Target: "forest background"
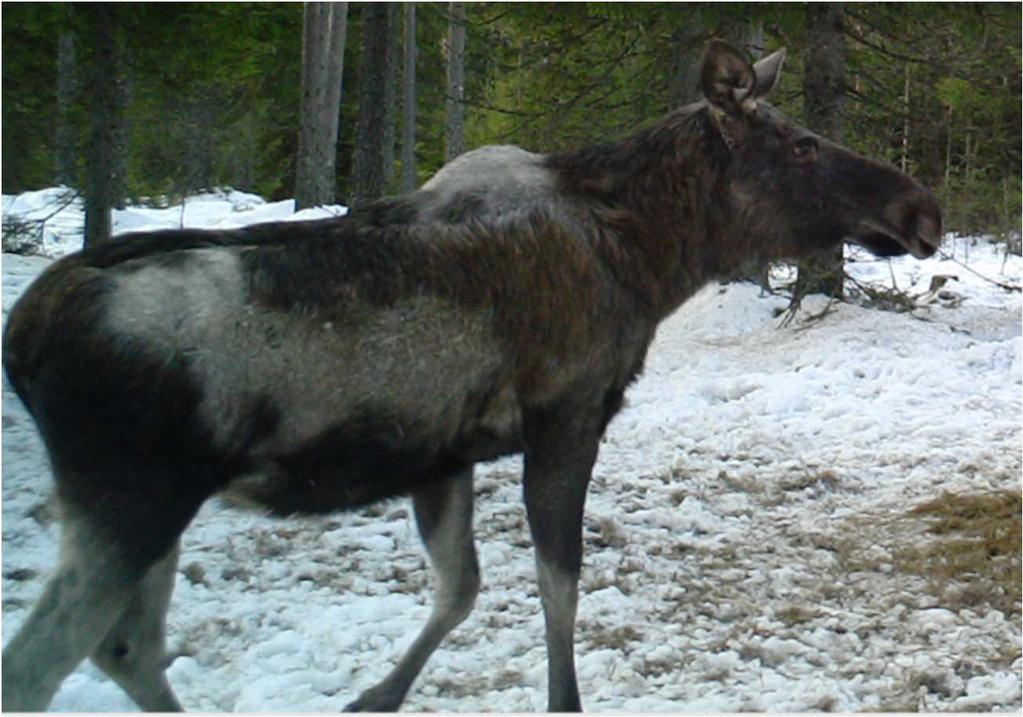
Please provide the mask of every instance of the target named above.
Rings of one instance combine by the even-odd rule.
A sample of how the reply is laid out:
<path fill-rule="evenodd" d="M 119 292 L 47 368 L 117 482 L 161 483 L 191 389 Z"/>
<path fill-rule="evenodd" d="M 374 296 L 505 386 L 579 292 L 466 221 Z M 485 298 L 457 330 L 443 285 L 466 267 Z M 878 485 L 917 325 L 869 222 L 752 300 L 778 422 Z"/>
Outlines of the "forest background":
<path fill-rule="evenodd" d="M 695 71 L 706 40 L 723 36 L 757 56 L 787 46 L 786 72 L 772 101 L 793 118 L 805 119 L 814 43 L 824 8 L 840 36 L 840 78 L 835 106 L 844 143 L 861 153 L 900 166 L 935 191 L 945 207 L 947 231 L 995 234 L 1019 242 L 1021 186 L 1021 3 L 806 4 L 786 3 L 335 3 L 332 11 L 342 19 L 343 62 L 333 180 L 326 202 L 346 204 L 414 187 L 433 174 L 452 153 L 486 144 L 513 143 L 540 152 L 618 138 L 697 96 Z M 83 189 L 99 166 L 114 205 L 137 203 L 163 205 L 200 190 L 228 186 L 276 199 L 295 196 L 302 105 L 304 9 L 301 3 L 143 3 L 137 4 L 3 3 L 2 188 L 6 195 L 59 184 Z M 366 189 L 365 172 L 381 177 Z"/>

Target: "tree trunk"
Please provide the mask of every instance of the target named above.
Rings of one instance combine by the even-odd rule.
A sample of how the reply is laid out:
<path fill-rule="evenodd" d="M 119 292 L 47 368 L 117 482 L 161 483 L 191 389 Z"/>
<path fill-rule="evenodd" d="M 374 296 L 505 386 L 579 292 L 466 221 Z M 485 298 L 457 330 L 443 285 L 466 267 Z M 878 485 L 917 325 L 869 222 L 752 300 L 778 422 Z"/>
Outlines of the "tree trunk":
<path fill-rule="evenodd" d="M 77 153 L 75 131 L 72 116 L 76 98 L 76 64 L 74 31 L 68 28 L 62 31 L 59 38 L 57 61 L 57 79 L 56 98 L 57 104 L 55 142 L 55 173 L 57 183 L 70 187 L 77 186 Z M 70 16 L 74 5 L 68 3 L 66 13 Z"/>
<path fill-rule="evenodd" d="M 945 156 L 944 185 L 946 196 L 949 192 L 951 176 L 952 144 L 953 133 L 952 132 L 952 107 L 949 105 L 946 112 L 946 139 Z"/>
<path fill-rule="evenodd" d="M 116 48 L 115 61 L 117 72 L 115 87 L 116 124 L 115 133 L 115 153 L 113 159 L 114 193 L 114 208 L 121 210 L 125 209 L 128 196 L 128 187 L 129 155 L 128 151 L 129 125 L 129 115 L 126 108 L 130 107 L 134 81 L 133 65 L 130 52 L 121 29 L 118 35 Z"/>
<path fill-rule="evenodd" d="M 746 21 L 732 25 L 725 33 L 725 39 L 753 57 L 754 61 L 760 59 L 764 53 L 764 35 L 763 22 Z"/>
<path fill-rule="evenodd" d="M 401 191 L 407 192 L 415 190 L 417 183 L 415 160 L 416 124 L 416 57 L 417 53 L 416 36 L 416 6 L 413 1 L 404 4 L 404 47 L 403 94 L 402 151 L 401 159 L 402 173 Z"/>
<path fill-rule="evenodd" d="M 903 97 L 904 107 L 903 130 L 901 144 L 901 151 L 900 168 L 903 173 L 908 172 L 910 136 L 910 88 L 911 66 L 907 61 L 904 68 L 904 90 Z"/>
<path fill-rule="evenodd" d="M 216 85 L 203 84 L 196 87 L 192 93 L 181 101 L 182 113 L 182 121 L 185 128 L 184 137 L 184 177 L 180 192 L 183 201 L 190 194 L 213 187 L 216 181 L 215 177 L 217 118 L 217 109 L 224 101 Z"/>
<path fill-rule="evenodd" d="M 344 50 L 347 28 L 347 2 L 306 2 L 304 6 L 302 60 L 302 92 L 300 104 L 300 128 L 296 161 L 295 200 L 297 209 L 334 203 L 336 192 L 336 155 L 343 70 Z"/>
<path fill-rule="evenodd" d="M 384 168 L 387 110 L 385 106 L 387 97 L 386 84 L 390 74 L 387 67 L 390 30 L 389 21 L 391 16 L 386 3 L 368 3 L 362 6 L 363 18 L 363 44 L 360 68 L 360 82 L 359 112 L 353 156 L 349 205 L 356 207 L 383 196 L 386 186 L 386 173 Z"/>
<path fill-rule="evenodd" d="M 685 5 L 685 11 L 688 16 L 685 26 L 674 31 L 671 37 L 675 62 L 668 88 L 668 112 L 681 106 L 698 101 L 702 98 L 699 76 L 699 69 L 704 37 L 706 33 L 703 18 L 695 4 Z"/>
<path fill-rule="evenodd" d="M 811 3 L 806 6 L 807 35 L 810 40 L 806 55 L 804 81 L 805 117 L 808 128 L 840 144 L 843 140 L 842 115 L 845 96 L 844 9 L 842 3 Z M 816 259 L 800 262 L 794 294 L 794 301 L 810 293 L 823 293 L 832 297 L 841 297 L 843 289 L 843 246 L 839 246 Z"/>
<path fill-rule="evenodd" d="M 94 3 L 77 6 L 85 15 L 91 42 L 88 83 L 89 132 L 86 150 L 85 199 L 85 227 L 84 246 L 90 246 L 110 240 L 112 233 L 112 209 L 117 202 L 118 188 L 123 186 L 123 178 L 118 175 L 118 167 L 124 164 L 118 157 L 124 153 L 123 119 L 125 94 L 121 86 L 124 81 L 120 60 L 122 40 L 118 4 Z"/>
<path fill-rule="evenodd" d="M 254 159 L 259 151 L 256 139 L 256 119 L 252 113 L 248 113 L 241 120 L 242 149 L 233 157 L 230 182 L 233 187 L 247 191 L 251 191 L 255 175 L 255 164 Z"/>
<path fill-rule="evenodd" d="M 390 193 L 394 190 L 395 132 L 397 116 L 397 100 L 399 57 L 400 52 L 399 43 L 400 7 L 399 3 L 387 3 L 388 16 L 387 55 L 386 65 L 387 77 L 384 86 L 385 93 L 384 102 L 384 132 L 383 149 L 384 193 Z"/>
<path fill-rule="evenodd" d="M 465 2 L 449 2 L 450 15 L 447 47 L 448 51 L 445 136 L 445 162 L 450 161 L 465 151 L 464 134 L 464 64 L 465 42 Z"/>

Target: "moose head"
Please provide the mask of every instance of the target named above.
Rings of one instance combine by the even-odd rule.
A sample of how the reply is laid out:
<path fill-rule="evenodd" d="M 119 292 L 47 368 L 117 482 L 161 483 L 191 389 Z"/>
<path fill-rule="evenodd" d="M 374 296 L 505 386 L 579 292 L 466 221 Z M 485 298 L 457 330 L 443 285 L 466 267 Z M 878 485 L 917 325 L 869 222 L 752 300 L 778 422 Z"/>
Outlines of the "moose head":
<path fill-rule="evenodd" d="M 845 240 L 863 246 L 878 256 L 895 256 L 909 253 L 918 258 L 927 258 L 936 252 L 941 240 L 941 209 L 933 195 L 910 177 L 892 167 L 867 159 L 793 122 L 763 99 L 776 87 L 786 52 L 782 48 L 753 64 L 725 41 L 713 40 L 706 49 L 699 77 L 713 122 L 731 158 L 724 177 L 736 219 L 735 230 L 748 233 L 752 241 L 787 247 L 789 255 L 803 255 L 809 249 L 825 249 Z"/>

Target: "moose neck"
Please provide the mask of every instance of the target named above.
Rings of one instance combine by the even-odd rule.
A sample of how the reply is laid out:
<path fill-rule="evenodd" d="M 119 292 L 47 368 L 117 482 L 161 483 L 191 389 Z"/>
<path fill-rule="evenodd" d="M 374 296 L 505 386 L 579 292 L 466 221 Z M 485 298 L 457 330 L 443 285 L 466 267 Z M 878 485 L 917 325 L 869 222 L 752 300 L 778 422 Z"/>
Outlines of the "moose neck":
<path fill-rule="evenodd" d="M 702 103 L 679 109 L 657 124 L 616 143 L 597 145 L 548 156 L 548 166 L 557 173 L 562 192 L 585 200 L 601 227 L 594 240 L 598 252 L 605 256 L 619 278 L 660 320 L 711 280 L 732 276 L 752 259 L 748 242 L 732 238 L 743 234 L 734 230 L 723 174 L 729 160 L 727 147 L 715 132 Z"/>

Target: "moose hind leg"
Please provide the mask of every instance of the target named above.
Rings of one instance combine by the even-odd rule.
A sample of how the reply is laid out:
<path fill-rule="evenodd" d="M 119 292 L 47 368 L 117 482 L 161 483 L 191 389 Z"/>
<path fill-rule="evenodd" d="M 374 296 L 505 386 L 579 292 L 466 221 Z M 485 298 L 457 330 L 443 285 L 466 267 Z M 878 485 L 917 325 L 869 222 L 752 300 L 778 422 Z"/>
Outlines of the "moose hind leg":
<path fill-rule="evenodd" d="M 146 711 L 169 712 L 182 710 L 166 678 L 165 669 L 168 660 L 165 644 L 165 619 L 174 583 L 179 550 L 176 545 L 168 555 L 152 566 L 145 575 L 121 616 L 91 655 L 92 660 L 125 691 L 138 706 Z"/>
<path fill-rule="evenodd" d="M 132 568 L 112 541 L 84 520 L 65 520 L 58 567 L 46 585 L 40 598 L 16 635 L 3 651 L 2 706 L 4 711 L 43 711 L 66 676 L 94 649 L 124 612 L 141 579 L 141 571 Z"/>
<path fill-rule="evenodd" d="M 479 588 L 479 570 L 472 532 L 473 492 L 471 467 L 413 493 L 413 504 L 419 530 L 437 577 L 436 599 L 428 623 L 397 665 L 381 682 L 365 691 L 352 703 L 346 707 L 346 711 L 394 712 L 398 709 L 411 685 L 443 638 L 470 614 Z"/>

